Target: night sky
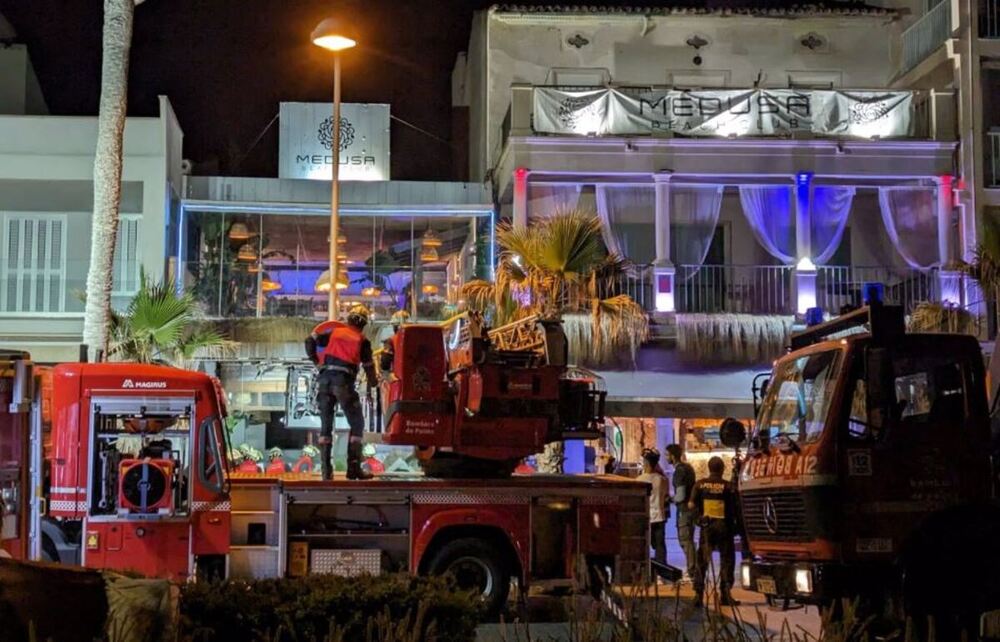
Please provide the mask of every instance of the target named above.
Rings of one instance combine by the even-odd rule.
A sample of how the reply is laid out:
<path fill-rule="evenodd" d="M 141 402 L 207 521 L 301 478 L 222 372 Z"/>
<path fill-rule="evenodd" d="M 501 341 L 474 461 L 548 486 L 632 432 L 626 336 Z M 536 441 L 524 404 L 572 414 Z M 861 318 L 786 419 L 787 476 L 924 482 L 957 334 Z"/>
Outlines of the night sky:
<path fill-rule="evenodd" d="M 278 110 L 279 101 L 330 101 L 332 91 L 332 65 L 329 54 L 310 44 L 309 33 L 321 19 L 332 14 L 352 22 L 360 45 L 344 56 L 344 101 L 390 103 L 393 114 L 444 139 L 451 139 L 450 77 L 457 53 L 466 49 L 473 10 L 490 7 L 496 0 L 145 0 L 137 9 L 130 70 L 129 115 L 155 116 L 158 93 L 170 98 L 185 134 L 185 156 L 196 162 L 196 173 L 217 173 L 250 176 L 276 176 L 278 130 L 276 122 L 252 150 L 251 145 Z M 0 10 L 27 46 L 50 110 L 55 115 L 95 115 L 99 98 L 102 0 L 0 0 Z M 392 178 L 417 180 L 452 179 L 451 146 L 392 122 Z M 794 4 L 798 0 L 705 0 L 643 1 L 604 0 L 601 5 L 769 5 Z M 542 1 L 521 0 L 518 4 L 554 4 Z"/>

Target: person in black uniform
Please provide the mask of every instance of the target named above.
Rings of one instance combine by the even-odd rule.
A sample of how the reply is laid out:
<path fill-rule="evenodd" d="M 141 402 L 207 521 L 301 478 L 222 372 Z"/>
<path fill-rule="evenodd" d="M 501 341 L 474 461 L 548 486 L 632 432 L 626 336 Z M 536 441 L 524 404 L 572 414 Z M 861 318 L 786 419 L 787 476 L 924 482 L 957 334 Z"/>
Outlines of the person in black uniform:
<path fill-rule="evenodd" d="M 371 475 L 361 470 L 364 419 L 360 398 L 356 389 L 356 379 L 359 369 L 364 368 L 370 393 L 376 381 L 371 344 L 362 332 L 368 320 L 368 310 L 359 304 L 349 312 L 346 324 L 338 321 L 327 321 L 317 325 L 305 342 L 305 350 L 311 361 L 319 367 L 317 401 L 321 422 L 320 450 L 322 479 L 327 480 L 332 478 L 332 455 L 334 411 L 338 403 L 343 410 L 350 426 L 349 432 L 347 478 L 361 479 Z"/>
<path fill-rule="evenodd" d="M 720 551 L 719 579 L 720 601 L 721 605 L 734 606 L 739 603 L 732 598 L 731 591 L 734 581 L 735 554 L 733 538 L 734 538 L 737 497 L 732 484 L 724 479 L 725 465 L 722 459 L 716 456 L 711 458 L 708 463 L 710 477 L 695 482 L 689 507 L 698 521 L 700 529 L 696 574 L 694 578 L 695 606 L 702 606 L 705 584 L 705 577 L 711 564 L 713 551 Z"/>

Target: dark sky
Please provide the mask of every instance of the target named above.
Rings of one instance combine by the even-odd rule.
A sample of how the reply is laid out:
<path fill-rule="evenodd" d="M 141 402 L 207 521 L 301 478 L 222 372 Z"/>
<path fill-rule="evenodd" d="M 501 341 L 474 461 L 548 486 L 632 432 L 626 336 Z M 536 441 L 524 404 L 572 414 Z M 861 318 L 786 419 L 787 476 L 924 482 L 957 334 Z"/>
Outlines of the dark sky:
<path fill-rule="evenodd" d="M 330 101 L 332 89 L 332 65 L 328 56 L 308 41 L 312 28 L 326 15 L 345 17 L 355 26 L 360 46 L 344 56 L 344 101 L 391 103 L 392 113 L 447 140 L 451 135 L 450 75 L 457 53 L 466 49 L 472 11 L 493 4 L 488 0 L 345 0 L 338 2 L 307 0 L 147 0 L 137 8 L 130 70 L 129 115 L 156 115 L 158 94 L 168 94 L 185 133 L 185 155 L 199 163 L 217 158 L 221 172 L 245 175 L 276 175 L 277 129 L 276 123 L 248 155 L 248 147 L 277 112 L 279 101 Z M 98 0 L 0 0 L 0 9 L 28 48 L 51 112 L 60 115 L 95 115 L 99 97 L 102 2 Z M 451 179 L 451 147 L 392 122 L 393 177 L 400 179 Z M 239 167 L 234 161 L 246 155 Z"/>

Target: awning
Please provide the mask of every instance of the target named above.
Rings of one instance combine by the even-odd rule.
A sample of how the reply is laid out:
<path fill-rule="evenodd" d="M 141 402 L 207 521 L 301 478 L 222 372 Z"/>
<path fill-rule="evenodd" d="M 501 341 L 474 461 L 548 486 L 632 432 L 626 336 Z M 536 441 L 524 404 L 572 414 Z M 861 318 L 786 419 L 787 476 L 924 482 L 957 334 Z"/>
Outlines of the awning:
<path fill-rule="evenodd" d="M 637 371 L 633 372 L 602 371 L 598 373 L 604 378 L 608 393 L 606 415 L 624 417 L 693 418 L 714 418 L 733 417 L 744 420 L 753 418 L 752 381 L 758 370 L 706 370 L 690 369 L 676 372 Z"/>

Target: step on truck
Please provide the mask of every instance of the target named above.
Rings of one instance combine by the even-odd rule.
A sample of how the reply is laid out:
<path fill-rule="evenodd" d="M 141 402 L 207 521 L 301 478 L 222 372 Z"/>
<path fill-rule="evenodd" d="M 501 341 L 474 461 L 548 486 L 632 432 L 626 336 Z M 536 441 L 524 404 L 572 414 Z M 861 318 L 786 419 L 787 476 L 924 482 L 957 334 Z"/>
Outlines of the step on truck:
<path fill-rule="evenodd" d="M 940 624 L 959 621 L 965 626 L 1000 604 L 1000 510 L 997 506 L 997 434 L 992 432 L 981 346 L 973 336 L 906 333 L 902 308 L 877 302 L 802 332 L 792 337 L 790 352 L 776 360 L 764 393 L 738 481 L 744 526 L 752 555 L 741 568 L 743 587 L 777 598 L 825 604 L 844 598 L 891 605 L 910 614 L 934 615 Z M 726 439 L 732 445 L 743 440 L 738 433 Z"/>

